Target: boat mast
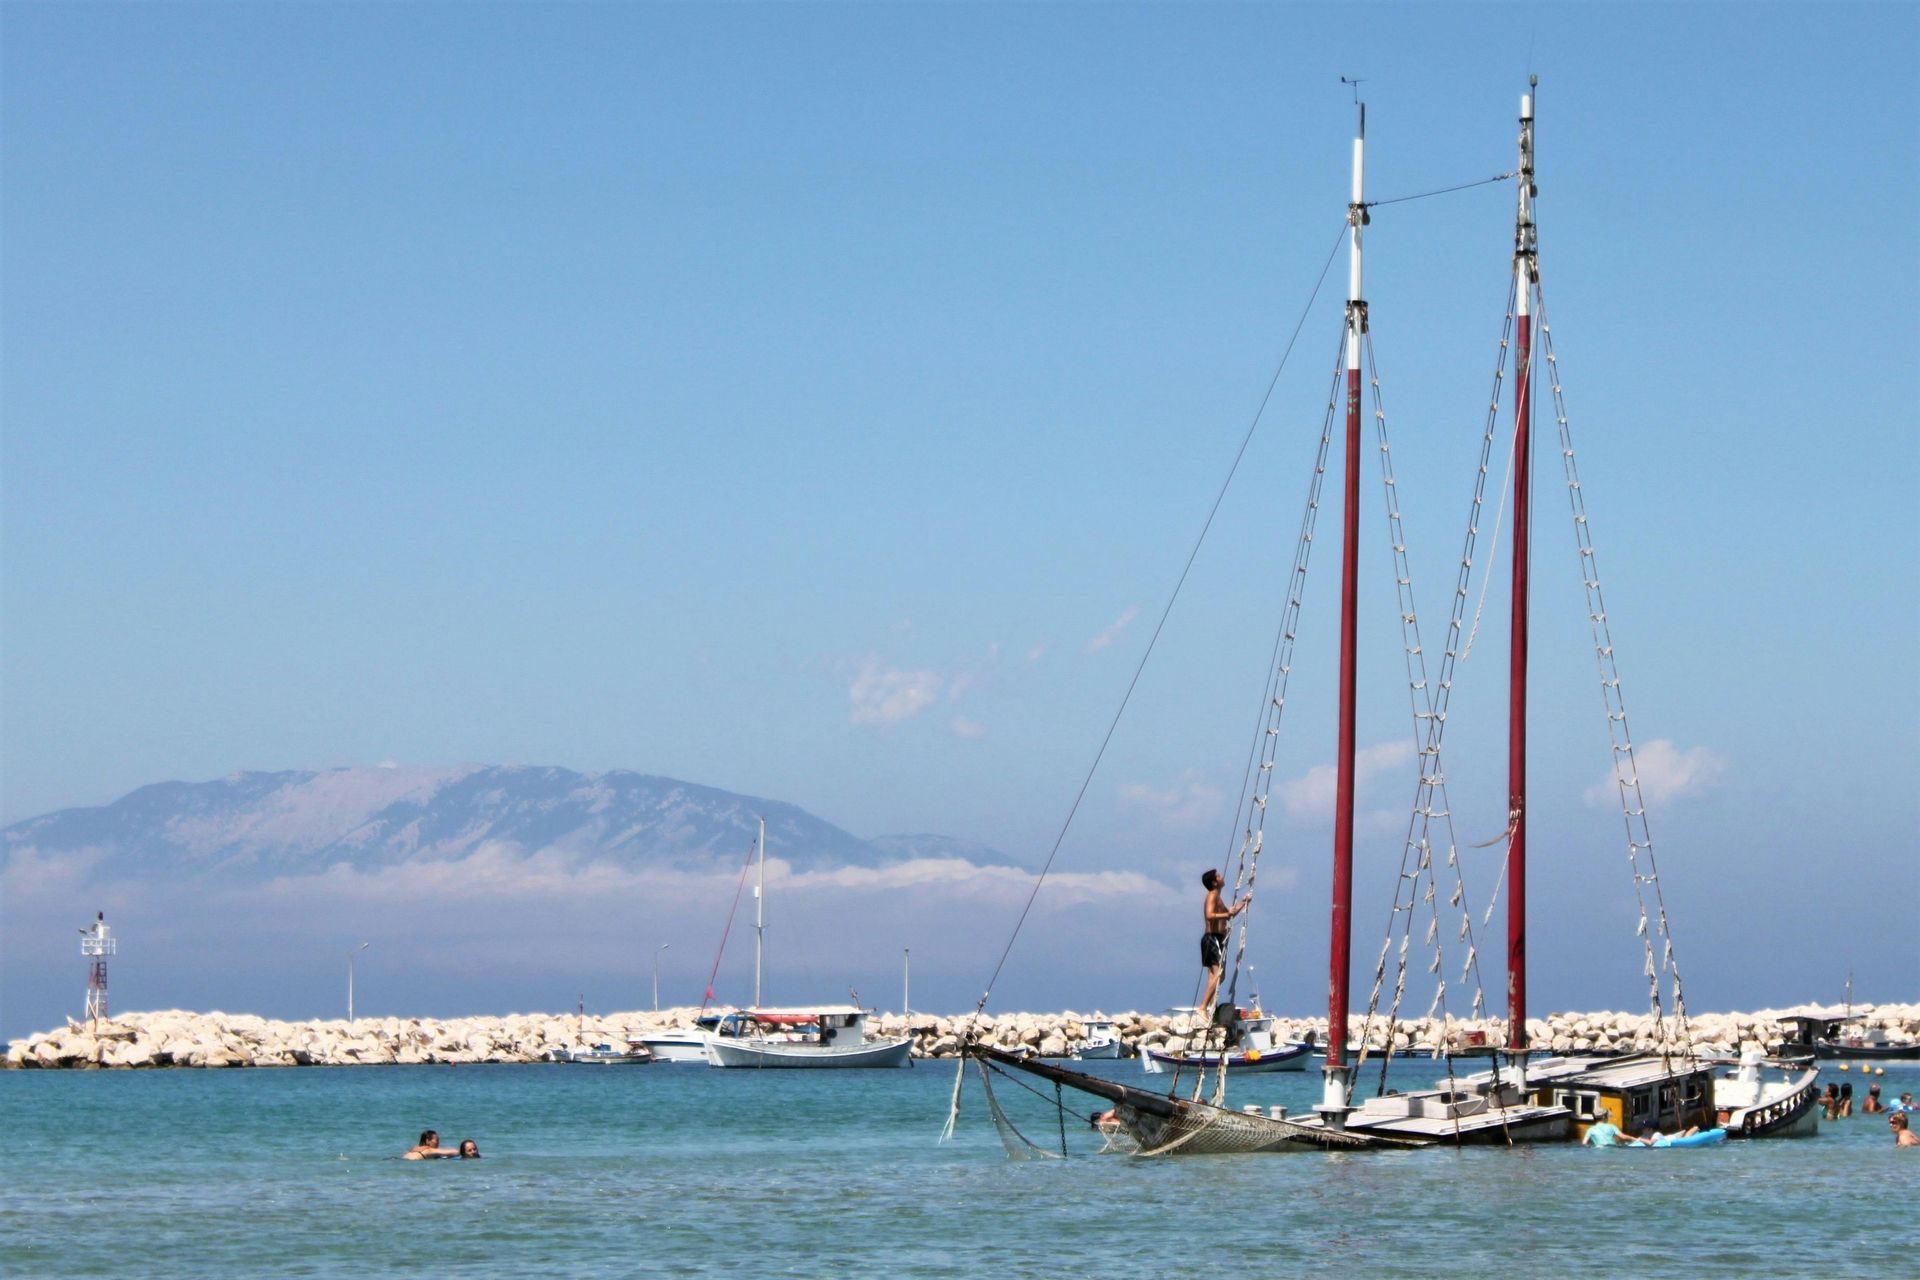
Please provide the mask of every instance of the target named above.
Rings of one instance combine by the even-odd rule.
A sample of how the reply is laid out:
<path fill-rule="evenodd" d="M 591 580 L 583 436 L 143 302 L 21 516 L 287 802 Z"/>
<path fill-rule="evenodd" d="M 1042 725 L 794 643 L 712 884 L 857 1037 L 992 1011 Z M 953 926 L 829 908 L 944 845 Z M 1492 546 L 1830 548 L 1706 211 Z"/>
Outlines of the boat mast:
<path fill-rule="evenodd" d="M 1508 1053 L 1524 1082 L 1526 1047 L 1526 757 L 1530 534 L 1531 301 L 1538 273 L 1536 228 L 1534 222 L 1533 92 L 1521 98 L 1517 205 L 1514 254 L 1516 315 L 1515 413 L 1510 668 L 1509 783 L 1510 833 L 1506 873 L 1508 885 Z M 1530 89 L 1537 86 L 1537 76 L 1530 78 Z"/>
<path fill-rule="evenodd" d="M 1364 203 L 1364 103 L 1359 103 L 1356 136 L 1353 143 L 1352 191 L 1348 217 L 1350 229 L 1350 283 L 1346 314 L 1346 379 L 1347 383 L 1337 776 L 1331 916 L 1328 1035 L 1321 1102 L 1316 1108 L 1329 1126 L 1343 1128 L 1350 1095 L 1350 1069 L 1347 1059 L 1352 883 L 1352 845 L 1354 813 L 1359 471 L 1361 447 L 1361 345 L 1366 326 L 1366 304 L 1362 299 L 1362 231 L 1368 219 Z"/>
<path fill-rule="evenodd" d="M 756 910 L 756 943 L 754 989 L 754 1008 L 759 1008 L 762 1001 L 761 979 L 764 930 L 765 822 L 762 816 L 758 822 L 757 849 L 757 874 L 755 894 Z"/>

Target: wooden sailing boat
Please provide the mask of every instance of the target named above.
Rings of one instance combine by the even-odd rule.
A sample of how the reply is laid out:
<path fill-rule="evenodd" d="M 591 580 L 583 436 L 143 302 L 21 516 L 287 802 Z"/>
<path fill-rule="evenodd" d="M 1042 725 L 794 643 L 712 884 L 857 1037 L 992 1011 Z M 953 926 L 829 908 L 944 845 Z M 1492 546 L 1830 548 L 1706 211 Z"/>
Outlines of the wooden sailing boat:
<path fill-rule="evenodd" d="M 1714 1118 L 1713 1068 L 1692 1053 L 1663 904 L 1650 933 L 1643 895 L 1641 932 L 1663 1041 L 1661 1051 L 1625 1057 L 1529 1060 L 1526 1026 L 1527 691 L 1534 355 L 1539 273 L 1534 219 L 1534 94 L 1522 96 L 1519 149 L 1518 181 L 1514 259 L 1513 511 L 1509 683 L 1509 825 L 1504 876 L 1508 893 L 1506 1045 L 1491 1070 L 1451 1079 L 1436 1089 L 1354 1100 L 1357 1071 L 1370 1043 L 1363 1033 L 1357 1054 L 1349 1039 L 1355 768 L 1356 623 L 1362 371 L 1368 324 L 1362 285 L 1362 248 L 1369 207 L 1364 197 L 1364 104 L 1354 145 L 1352 197 L 1348 209 L 1349 279 L 1344 348 L 1345 417 L 1338 745 L 1330 924 L 1328 1033 L 1321 1096 L 1310 1117 L 1230 1111 L 1224 1105 L 1224 1074 L 1211 1102 L 1162 1096 L 980 1049 L 976 1055 L 1108 1098 L 1118 1121 L 1147 1154 L 1405 1146 L 1439 1142 L 1507 1144 L 1571 1140 L 1604 1117 L 1631 1131 L 1711 1126 Z M 1636 884 L 1657 882 L 1606 623 L 1556 377 L 1551 378 L 1603 684 Z M 1423 771 L 1408 848 L 1417 848 L 1432 891 L 1426 821 L 1447 812 L 1431 798 L 1436 788 L 1444 795 L 1439 748 L 1460 623 L 1458 602 L 1437 690 L 1428 686 L 1416 630 L 1407 645 Z M 1396 501 L 1389 497 L 1404 624 L 1415 626 Z M 1661 990 L 1663 976 L 1672 984 L 1677 1043 L 1670 1043 Z M 1310 543 L 1317 478 L 1302 539 Z M 1471 565 L 1473 519 L 1462 573 Z M 1490 416 L 1485 446 L 1496 433 Z M 1656 963 L 1655 938 L 1666 951 Z"/>

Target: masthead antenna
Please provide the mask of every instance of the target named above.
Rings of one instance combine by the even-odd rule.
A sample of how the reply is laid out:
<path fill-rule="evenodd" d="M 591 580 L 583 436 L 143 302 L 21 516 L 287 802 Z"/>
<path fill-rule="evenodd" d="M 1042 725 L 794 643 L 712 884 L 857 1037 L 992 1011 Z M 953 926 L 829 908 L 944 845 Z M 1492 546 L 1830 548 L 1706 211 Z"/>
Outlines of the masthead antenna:
<path fill-rule="evenodd" d="M 1348 85 L 1352 87 L 1354 104 L 1358 105 L 1360 101 L 1358 95 L 1358 86 L 1364 82 L 1363 78 L 1350 78 L 1343 75 L 1340 78 L 1342 84 Z"/>

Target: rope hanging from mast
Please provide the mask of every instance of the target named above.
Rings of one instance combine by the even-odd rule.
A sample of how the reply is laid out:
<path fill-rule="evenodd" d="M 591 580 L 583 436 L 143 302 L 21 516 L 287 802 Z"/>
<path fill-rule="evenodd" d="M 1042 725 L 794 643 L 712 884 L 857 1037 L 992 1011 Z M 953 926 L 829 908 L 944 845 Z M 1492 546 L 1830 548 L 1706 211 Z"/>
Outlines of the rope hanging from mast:
<path fill-rule="evenodd" d="M 1670 1063 L 1677 1028 L 1679 1056 L 1691 1063 L 1696 1055 L 1676 956 L 1625 707 L 1621 682 L 1557 362 L 1536 268 L 1535 289 L 1539 302 L 1540 327 L 1573 524 L 1610 741 L 1613 769 L 1621 807 L 1639 917 L 1637 933 L 1642 941 L 1651 1008 L 1659 1032 L 1662 1057 Z M 1669 1028 L 1661 990 L 1665 978 L 1677 1027 Z M 1645 887 L 1651 885 L 1654 907 L 1651 929 Z"/>
<path fill-rule="evenodd" d="M 1451 1083 L 1453 1073 L 1444 945 L 1441 939 L 1438 882 L 1432 859 L 1436 833 L 1444 838 L 1455 885 L 1447 896 L 1449 908 L 1460 912 L 1459 939 L 1468 946 L 1460 981 L 1473 983 L 1475 1016 L 1485 1008 L 1470 917 L 1461 909 L 1466 897 L 1441 752 L 1479 510 L 1484 498 L 1485 457 L 1491 439 L 1483 432 L 1483 457 L 1453 599 L 1447 643 L 1435 680 L 1430 678 L 1421 635 L 1384 404 L 1371 333 L 1365 344 L 1389 537 L 1396 582 L 1418 769 L 1418 781 L 1402 853 L 1396 892 L 1360 1038 L 1356 1075 L 1372 1049 L 1374 1023 L 1384 982 L 1387 957 L 1393 949 L 1395 919 L 1401 922 L 1393 995 L 1385 1020 L 1379 1089 L 1383 1092 L 1406 987 L 1413 921 L 1421 906 L 1426 907 L 1425 945 L 1432 957 L 1427 969 L 1437 977 L 1425 1020 L 1430 1027 L 1436 1014 L 1443 1020 L 1439 1046 Z"/>

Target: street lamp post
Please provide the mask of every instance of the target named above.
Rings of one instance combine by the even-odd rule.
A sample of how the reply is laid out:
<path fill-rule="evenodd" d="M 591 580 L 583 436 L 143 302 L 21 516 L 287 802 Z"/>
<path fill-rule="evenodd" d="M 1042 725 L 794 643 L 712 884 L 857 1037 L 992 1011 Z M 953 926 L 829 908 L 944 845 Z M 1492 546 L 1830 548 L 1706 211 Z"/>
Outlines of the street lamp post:
<path fill-rule="evenodd" d="M 659 990 L 659 964 L 660 954 L 671 947 L 669 942 L 658 945 L 653 955 L 653 1008 L 656 1013 L 660 1008 Z"/>
<path fill-rule="evenodd" d="M 363 951 L 370 946 L 370 942 L 363 942 L 356 948 L 350 951 L 347 956 L 348 975 L 347 994 L 347 1009 L 350 1026 L 355 1022 L 354 1003 L 354 968 L 355 960 L 359 952 Z"/>

